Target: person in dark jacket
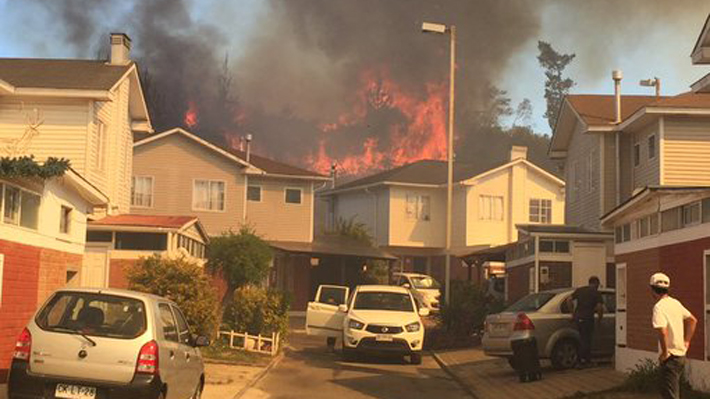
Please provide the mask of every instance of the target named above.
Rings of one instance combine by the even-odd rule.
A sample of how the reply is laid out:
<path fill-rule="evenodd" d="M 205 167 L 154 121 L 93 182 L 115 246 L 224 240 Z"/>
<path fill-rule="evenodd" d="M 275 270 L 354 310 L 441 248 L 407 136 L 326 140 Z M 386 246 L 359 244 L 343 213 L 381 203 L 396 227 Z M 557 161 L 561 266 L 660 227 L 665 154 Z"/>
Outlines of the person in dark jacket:
<path fill-rule="evenodd" d="M 601 324 L 604 309 L 602 296 L 599 291 L 600 281 L 598 277 L 593 276 L 588 279 L 589 285 L 576 289 L 570 297 L 571 301 L 576 301 L 573 318 L 580 335 L 580 343 L 577 368 L 582 368 L 591 365 L 591 359 L 592 343 L 595 326 L 595 314 L 597 314 L 599 323 Z"/>

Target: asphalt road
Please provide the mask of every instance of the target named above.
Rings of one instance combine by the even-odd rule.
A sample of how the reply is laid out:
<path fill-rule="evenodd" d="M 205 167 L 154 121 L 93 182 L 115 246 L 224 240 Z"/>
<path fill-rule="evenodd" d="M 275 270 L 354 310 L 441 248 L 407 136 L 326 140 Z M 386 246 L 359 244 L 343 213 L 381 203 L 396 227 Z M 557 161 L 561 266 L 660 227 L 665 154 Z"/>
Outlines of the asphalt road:
<path fill-rule="evenodd" d="M 244 395 L 245 399 L 284 399 L 288 398 L 329 399 L 353 399 L 374 398 L 381 399 L 424 398 L 469 399 L 468 395 L 442 370 L 430 355 L 424 356 L 422 364 L 418 366 L 411 365 L 400 358 L 379 358 L 367 357 L 351 362 L 343 361 L 338 350 L 334 353 L 328 351 L 325 344 L 325 339 L 316 339 L 300 334 L 292 334 L 289 341 L 290 348 L 282 362 Z"/>

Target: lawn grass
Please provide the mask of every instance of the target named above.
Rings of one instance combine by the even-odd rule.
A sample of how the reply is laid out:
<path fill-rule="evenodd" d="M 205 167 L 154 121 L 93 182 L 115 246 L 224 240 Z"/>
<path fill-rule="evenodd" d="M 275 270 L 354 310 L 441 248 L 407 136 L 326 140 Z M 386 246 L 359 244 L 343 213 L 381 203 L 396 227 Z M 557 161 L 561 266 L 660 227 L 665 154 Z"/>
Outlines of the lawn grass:
<path fill-rule="evenodd" d="M 201 348 L 201 352 L 206 361 L 211 361 L 260 366 L 265 366 L 271 361 L 272 357 L 267 355 L 251 352 L 241 349 L 234 349 L 229 347 L 226 343 L 221 340 L 217 340 L 208 347 Z"/>

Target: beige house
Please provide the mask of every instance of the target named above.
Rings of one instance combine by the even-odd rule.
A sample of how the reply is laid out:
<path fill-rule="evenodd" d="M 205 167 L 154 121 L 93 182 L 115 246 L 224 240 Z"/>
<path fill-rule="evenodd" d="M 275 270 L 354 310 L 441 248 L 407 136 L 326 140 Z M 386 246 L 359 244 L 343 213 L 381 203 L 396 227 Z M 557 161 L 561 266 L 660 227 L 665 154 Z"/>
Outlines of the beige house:
<path fill-rule="evenodd" d="M 237 231 L 244 223 L 254 227 L 259 234 L 269 241 L 313 242 L 313 193 L 317 188 L 325 185 L 329 178 L 318 174 L 255 155 L 216 145 L 180 128 L 177 128 L 134 142 L 133 181 L 131 212 L 135 214 L 174 215 L 189 215 L 199 217 L 209 235 L 214 236 L 230 230 Z"/>
<path fill-rule="evenodd" d="M 323 210 L 319 228 L 325 230 L 333 229 L 338 220 L 354 220 L 365 224 L 379 247 L 400 257 L 404 269 L 431 273 L 441 279 L 445 243 L 446 181 L 446 162 L 423 160 L 338 186 L 321 194 Z M 456 254 L 466 254 L 475 249 L 506 244 L 516 240 L 518 233 L 515 225 L 523 223 L 564 224 L 564 181 L 526 160 L 526 147 L 513 147 L 510 160 L 493 168 L 483 169 L 464 164 L 456 164 L 454 170 L 454 192 L 452 250 Z M 453 267 L 452 276 L 464 276 L 467 272 L 465 267 Z"/>

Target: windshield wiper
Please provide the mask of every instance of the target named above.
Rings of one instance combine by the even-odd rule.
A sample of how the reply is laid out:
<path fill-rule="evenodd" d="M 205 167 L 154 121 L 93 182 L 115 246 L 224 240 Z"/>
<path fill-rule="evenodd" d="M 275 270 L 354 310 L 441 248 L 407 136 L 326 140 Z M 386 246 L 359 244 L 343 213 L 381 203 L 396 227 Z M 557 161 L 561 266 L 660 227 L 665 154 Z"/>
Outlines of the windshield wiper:
<path fill-rule="evenodd" d="M 97 343 L 92 339 L 80 330 L 67 327 L 51 327 L 55 330 L 60 330 L 68 332 L 72 332 L 77 334 L 81 336 L 90 343 L 91 343 L 92 347 L 98 346 L 97 345 Z"/>

